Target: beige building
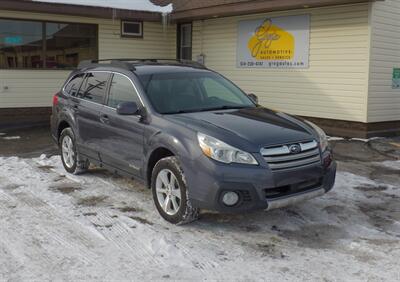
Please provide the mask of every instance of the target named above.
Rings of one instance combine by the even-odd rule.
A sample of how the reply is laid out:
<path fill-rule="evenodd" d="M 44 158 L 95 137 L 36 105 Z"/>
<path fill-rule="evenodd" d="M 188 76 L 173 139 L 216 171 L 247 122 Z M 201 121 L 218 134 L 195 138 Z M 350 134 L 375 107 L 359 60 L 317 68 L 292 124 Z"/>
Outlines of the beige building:
<path fill-rule="evenodd" d="M 400 133 L 400 19 L 400 0 L 371 1 L 315 0 L 305 1 L 277 0 L 263 1 L 227 0 L 205 1 L 175 1 L 153 0 L 154 4 L 165 5 L 172 1 L 175 9 L 167 17 L 156 11 L 139 11 L 133 4 L 130 10 L 23 1 L 0 1 L 0 126 L 10 126 L 30 121 L 39 122 L 47 120 L 53 94 L 58 91 L 71 70 L 81 59 L 128 58 L 177 58 L 198 60 L 232 80 L 247 92 L 257 94 L 260 104 L 277 110 L 311 118 L 332 134 L 351 136 L 382 135 L 390 133 Z M 37 23 L 38 29 L 34 29 L 30 23 Z"/>

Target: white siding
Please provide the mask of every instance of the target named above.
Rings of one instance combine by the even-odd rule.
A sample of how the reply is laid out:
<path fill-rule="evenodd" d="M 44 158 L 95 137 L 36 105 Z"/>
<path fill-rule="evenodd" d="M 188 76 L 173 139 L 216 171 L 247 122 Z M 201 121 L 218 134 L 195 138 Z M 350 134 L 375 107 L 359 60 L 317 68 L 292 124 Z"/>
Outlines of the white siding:
<path fill-rule="evenodd" d="M 368 108 L 368 122 L 375 122 L 400 120 L 400 89 L 392 89 L 392 80 L 393 68 L 400 68 L 400 0 L 386 0 L 376 2 L 372 4 L 371 24 L 371 51 L 370 74 Z"/>
<path fill-rule="evenodd" d="M 176 58 L 176 39 L 175 26 L 169 26 L 165 31 L 161 23 L 148 22 L 144 22 L 144 39 L 120 38 L 120 21 L 109 19 L 99 19 L 79 17 L 55 15 L 32 13 L 26 13 L 0 10 L 0 17 L 11 18 L 34 19 L 66 22 L 93 23 L 99 25 L 99 58 L 142 58 L 147 57 Z M 43 107 L 50 106 L 52 95 L 58 91 L 68 75 L 70 71 L 54 70 L 0 70 L 0 108 L 21 107 Z M 10 89 L 3 91 L 3 89 L 6 85 Z"/>
<path fill-rule="evenodd" d="M 354 121 L 366 122 L 369 55 L 369 31 L 368 20 L 369 8 L 368 4 L 358 4 L 356 5 L 340 6 L 245 16 L 214 19 L 195 22 L 193 28 L 193 58 L 203 52 L 206 56 L 206 65 L 211 68 L 222 73 L 231 79 L 246 91 L 257 94 L 262 104 L 268 107 L 300 115 Z M 239 20 L 285 15 L 306 14 L 311 14 L 310 68 L 301 70 L 241 69 L 236 67 L 237 24 Z"/>

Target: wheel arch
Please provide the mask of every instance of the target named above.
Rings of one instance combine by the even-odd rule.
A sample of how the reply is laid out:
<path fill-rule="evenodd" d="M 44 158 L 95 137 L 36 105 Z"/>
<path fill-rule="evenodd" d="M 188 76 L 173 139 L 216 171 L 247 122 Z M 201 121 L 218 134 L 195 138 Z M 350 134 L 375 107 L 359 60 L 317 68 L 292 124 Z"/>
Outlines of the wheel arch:
<path fill-rule="evenodd" d="M 171 150 L 164 146 L 162 146 L 155 148 L 150 154 L 146 167 L 146 172 L 145 176 L 146 184 L 148 188 L 151 188 L 151 179 L 153 170 L 158 161 L 162 159 L 167 157 L 176 156 L 176 154 Z"/>
<path fill-rule="evenodd" d="M 151 186 L 151 177 L 155 164 L 161 159 L 167 157 L 174 156 L 178 158 L 181 166 L 185 170 L 185 165 L 190 157 L 192 151 L 191 146 L 193 146 L 193 142 L 189 142 L 189 140 L 193 140 L 194 136 L 188 136 L 193 133 L 190 131 L 185 131 L 171 130 L 168 132 L 163 132 L 159 131 L 154 133 L 148 140 L 146 147 L 146 155 L 144 168 L 145 170 L 143 177 L 148 188 L 152 187 Z"/>
<path fill-rule="evenodd" d="M 57 141 L 59 145 L 59 141 L 62 131 L 67 128 L 71 128 L 71 126 L 69 122 L 65 120 L 63 120 L 58 124 L 57 131 Z"/>

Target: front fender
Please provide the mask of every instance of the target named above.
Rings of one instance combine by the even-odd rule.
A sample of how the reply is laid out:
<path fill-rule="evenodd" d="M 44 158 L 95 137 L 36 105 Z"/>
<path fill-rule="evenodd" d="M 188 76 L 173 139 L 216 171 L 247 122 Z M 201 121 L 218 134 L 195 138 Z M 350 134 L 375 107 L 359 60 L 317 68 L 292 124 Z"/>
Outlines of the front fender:
<path fill-rule="evenodd" d="M 163 132 L 159 131 L 154 133 L 146 139 L 149 141 L 145 145 L 145 154 L 144 171 L 144 175 L 148 175 L 148 171 L 149 161 L 152 154 L 158 149 L 163 148 L 168 150 L 174 154 L 178 159 L 183 170 L 183 171 L 187 171 L 188 169 L 192 169 L 191 166 L 192 160 L 197 157 L 201 153 L 200 148 L 197 143 L 196 133 L 192 131 L 186 130 L 182 130 L 175 132 Z M 149 186 L 148 180 L 146 176 L 146 182 Z"/>

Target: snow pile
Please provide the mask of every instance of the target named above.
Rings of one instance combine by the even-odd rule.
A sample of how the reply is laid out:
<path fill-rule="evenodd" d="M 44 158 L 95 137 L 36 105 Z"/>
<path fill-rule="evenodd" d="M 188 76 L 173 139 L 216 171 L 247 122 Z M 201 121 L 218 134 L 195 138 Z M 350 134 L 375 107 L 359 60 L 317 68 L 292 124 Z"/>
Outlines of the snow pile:
<path fill-rule="evenodd" d="M 113 8 L 120 9 L 124 9 L 136 11 L 158 12 L 161 13 L 171 13 L 173 8 L 171 4 L 163 7 L 155 5 L 149 0 L 31 0 L 37 2 L 57 3 L 62 4 L 81 5 L 97 7 Z"/>

